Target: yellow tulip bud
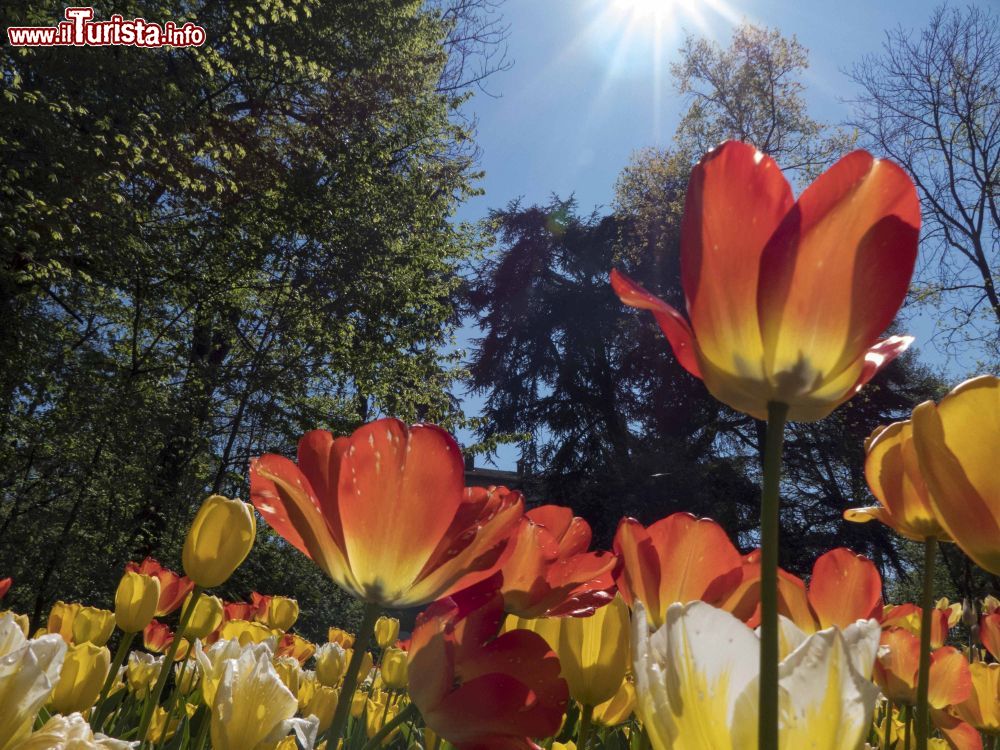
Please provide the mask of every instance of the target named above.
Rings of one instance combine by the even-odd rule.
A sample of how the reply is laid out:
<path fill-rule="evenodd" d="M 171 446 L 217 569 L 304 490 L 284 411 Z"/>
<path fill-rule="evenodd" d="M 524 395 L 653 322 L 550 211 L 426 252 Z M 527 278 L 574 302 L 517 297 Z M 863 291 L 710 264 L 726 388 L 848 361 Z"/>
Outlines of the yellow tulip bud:
<path fill-rule="evenodd" d="M 358 673 L 358 681 L 364 681 L 374 667 L 374 660 L 371 652 L 365 652 L 362 657 L 362 658 Z"/>
<path fill-rule="evenodd" d="M 323 733 L 327 730 L 332 722 L 339 698 L 339 690 L 318 683 L 314 683 L 307 701 L 302 706 L 300 713 L 304 716 L 315 715 L 319 720 L 319 732 Z"/>
<path fill-rule="evenodd" d="M 297 696 L 299 692 L 300 681 L 303 669 L 296 658 L 285 656 L 274 658 L 273 666 L 282 682 L 293 694 Z"/>
<path fill-rule="evenodd" d="M 577 746 L 572 740 L 568 740 L 566 743 L 554 742 L 552 746 L 552 750 L 577 750 Z"/>
<path fill-rule="evenodd" d="M 191 525 L 183 548 L 182 559 L 184 570 L 188 577 L 203 588 L 215 587 L 225 582 L 248 555 L 255 539 L 256 527 L 255 517 L 251 506 L 237 499 L 231 499 L 218 495 L 212 495 L 205 500 Z"/>
<path fill-rule="evenodd" d="M 329 687 L 334 687 L 338 686 L 346 671 L 351 652 L 346 650 L 336 643 L 329 643 L 321 646 L 316 653 L 316 676 L 320 683 Z"/>
<path fill-rule="evenodd" d="M 174 713 L 167 724 L 167 710 L 158 705 L 154 710 L 150 725 L 146 734 L 146 740 L 155 745 L 171 738 L 175 734 L 182 716 Z M 184 711 L 189 720 L 194 716 L 198 706 L 186 702 Z"/>
<path fill-rule="evenodd" d="M 299 606 L 296 600 L 290 598 L 279 596 L 273 596 L 270 601 L 264 618 L 264 622 L 268 627 L 286 631 L 292 627 L 299 617 Z"/>
<path fill-rule="evenodd" d="M 260 623 L 243 620 L 231 620 L 221 625 L 220 634 L 220 640 L 238 640 L 241 646 L 245 646 L 251 643 L 261 643 L 272 637 L 272 632 L 266 627 Z"/>
<path fill-rule="evenodd" d="M 385 649 L 395 644 L 398 638 L 400 625 L 398 619 L 389 617 L 381 616 L 376 622 L 374 631 L 376 642 L 380 648 Z"/>
<path fill-rule="evenodd" d="M 374 696 L 367 699 L 367 710 L 365 721 L 366 734 L 370 740 L 385 724 L 393 719 L 399 712 L 401 705 L 388 703 L 388 698 L 384 696 Z M 399 732 L 398 726 L 382 740 L 382 746 L 387 745 Z"/>
<path fill-rule="evenodd" d="M 78 603 L 69 603 L 58 601 L 51 607 L 46 629 L 47 633 L 58 634 L 68 643 L 73 642 L 73 623 L 82 606 Z M 39 637 L 43 632 L 36 632 L 35 637 Z"/>
<path fill-rule="evenodd" d="M 333 627 L 328 630 L 328 641 L 339 645 L 345 649 L 352 649 L 355 641 L 355 636 L 340 628 Z"/>
<path fill-rule="evenodd" d="M 55 712 L 66 714 L 85 711 L 94 705 L 110 670 L 111 657 L 108 648 L 88 642 L 68 647 L 58 680 L 51 696 L 51 706 Z"/>
<path fill-rule="evenodd" d="M 217 629 L 223 621 L 224 606 L 222 601 L 217 597 L 202 594 L 199 598 L 182 636 L 190 641 L 204 638 Z M 185 611 L 188 606 L 190 598 L 193 594 L 189 594 L 184 604 Z"/>
<path fill-rule="evenodd" d="M 126 671 L 126 679 L 129 687 L 136 695 L 139 700 L 145 699 L 149 694 L 158 678 L 164 662 L 164 656 L 153 657 L 153 655 L 141 652 L 133 651 L 129 655 Z"/>
<path fill-rule="evenodd" d="M 178 690 L 181 695 L 187 695 L 194 691 L 200 681 L 200 667 L 196 660 L 192 659 L 188 659 L 174 665 L 174 674 L 175 684 Z"/>
<path fill-rule="evenodd" d="M 118 587 L 115 598 L 115 617 L 118 628 L 127 633 L 136 633 L 142 631 L 153 619 L 158 604 L 160 592 L 160 583 L 158 578 L 129 571 L 123 575 Z"/>
<path fill-rule="evenodd" d="M 22 633 L 27 638 L 29 633 L 30 625 L 29 619 L 27 615 L 15 613 L 9 609 L 4 611 L 0 611 L 0 619 L 9 614 L 13 619 L 14 623 L 18 626 Z"/>
<path fill-rule="evenodd" d="M 635 687 L 625 679 L 615 695 L 608 700 L 593 709 L 593 722 L 606 727 L 612 727 L 622 724 L 628 720 L 634 709 L 636 698 Z"/>
<path fill-rule="evenodd" d="M 365 710 L 368 697 L 366 693 L 360 690 L 356 690 L 353 696 L 350 712 L 352 718 L 357 719 L 361 717 Z"/>
<path fill-rule="evenodd" d="M 105 645 L 113 632 L 115 625 L 115 617 L 112 611 L 86 606 L 80 608 L 72 622 L 73 643 L 80 644 L 88 642 L 98 646 Z"/>
<path fill-rule="evenodd" d="M 407 653 L 397 648 L 387 648 L 383 655 L 381 666 L 381 673 L 383 682 L 388 689 L 395 690 L 401 690 L 407 687 Z"/>

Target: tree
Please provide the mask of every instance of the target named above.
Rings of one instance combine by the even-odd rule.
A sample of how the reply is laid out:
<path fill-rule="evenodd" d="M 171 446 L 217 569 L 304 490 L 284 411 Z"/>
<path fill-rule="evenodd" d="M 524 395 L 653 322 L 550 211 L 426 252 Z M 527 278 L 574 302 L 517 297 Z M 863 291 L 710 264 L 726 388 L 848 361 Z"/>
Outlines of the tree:
<path fill-rule="evenodd" d="M 1000 362 L 1000 294 L 997 274 L 1000 267 L 1000 31 L 1000 17 L 985 8 L 971 7 L 964 9 L 941 7 L 934 12 L 927 26 L 917 34 L 900 27 L 887 33 L 881 53 L 867 57 L 852 69 L 851 77 L 860 89 L 850 124 L 857 128 L 865 145 L 901 164 L 914 179 L 921 197 L 924 227 L 915 301 L 940 312 L 938 331 L 942 350 L 954 356 L 960 345 L 974 344 L 985 361 Z"/>
<path fill-rule="evenodd" d="M 341 433 L 383 413 L 456 425 L 461 416 L 449 391 L 458 367 L 454 356 L 441 353 L 456 321 L 457 266 L 479 245 L 477 235 L 449 220 L 457 203 L 475 189 L 473 132 L 455 113 L 484 69 L 469 70 L 500 36 L 485 36 L 476 13 L 493 3 L 373 0 L 363 3 L 271 2 L 265 10 L 211 2 L 124 2 L 114 10 L 126 17 L 197 22 L 209 31 L 204 47 L 185 49 L 2 48 L 1 52 L 0 147 L 5 167 L 0 179 L 0 461 L 0 570 L 16 579 L 12 603 L 39 616 L 56 596 L 108 603 L 124 562 L 151 552 L 176 566 L 185 528 L 205 493 L 246 494 L 246 460 L 268 450 L 294 455 L 295 440 L 304 430 L 323 426 Z M 309 563 L 264 531 L 246 569 L 284 571 L 287 580 L 309 582 L 284 588 L 320 621 L 335 622 L 337 601 L 320 593 Z M 5 25 L 54 24 L 49 3 L 7 3 L 0 14 Z M 240 597 L 254 581 L 239 575 L 224 593 Z"/>

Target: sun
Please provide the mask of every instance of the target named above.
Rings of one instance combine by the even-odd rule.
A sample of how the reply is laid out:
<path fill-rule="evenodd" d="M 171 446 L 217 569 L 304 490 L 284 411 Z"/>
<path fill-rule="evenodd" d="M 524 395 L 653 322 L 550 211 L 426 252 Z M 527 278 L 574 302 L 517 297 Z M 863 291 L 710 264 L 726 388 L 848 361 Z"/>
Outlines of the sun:
<path fill-rule="evenodd" d="M 636 17 L 637 20 L 661 20 L 665 18 L 677 16 L 677 11 L 683 9 L 677 6 L 690 5 L 690 1 L 686 3 L 681 0 L 611 0 L 611 7 L 613 11 L 621 14 Z"/>

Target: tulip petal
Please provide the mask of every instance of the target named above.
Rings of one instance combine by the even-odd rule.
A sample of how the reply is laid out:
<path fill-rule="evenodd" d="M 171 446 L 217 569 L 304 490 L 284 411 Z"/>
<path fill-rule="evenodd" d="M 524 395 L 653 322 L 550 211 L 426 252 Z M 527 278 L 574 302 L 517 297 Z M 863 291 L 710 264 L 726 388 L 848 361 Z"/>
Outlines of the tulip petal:
<path fill-rule="evenodd" d="M 969 724 L 949 714 L 945 710 L 932 709 L 930 713 L 932 722 L 947 741 L 949 750 L 983 750 L 984 746 L 981 734 Z"/>
<path fill-rule="evenodd" d="M 323 430 L 313 430 L 304 434 L 298 443 L 297 464 L 299 469 L 309 481 L 317 504 L 328 525 L 330 532 L 338 546 L 343 548 L 343 535 L 337 498 L 341 460 L 348 447 L 349 439 L 345 437 L 335 438 L 330 432 Z"/>
<path fill-rule="evenodd" d="M 980 638 L 987 651 L 992 655 L 994 659 L 1000 660 L 1000 612 L 993 612 L 980 618 Z"/>
<path fill-rule="evenodd" d="M 671 306 L 616 269 L 611 269 L 610 282 L 614 290 L 624 304 L 637 308 L 652 310 L 655 319 L 668 340 L 679 363 L 688 372 L 698 378 L 702 377 L 697 355 L 694 337 L 690 326 L 681 314 Z"/>
<path fill-rule="evenodd" d="M 951 537 L 974 562 L 995 575 L 1000 575 L 1000 474 L 996 470 L 996 449 L 1000 442 L 1000 377 L 983 376 L 961 383 L 936 406 L 931 401 L 918 405 L 913 413 L 914 440 L 922 471 L 930 491 L 930 502 L 941 524 Z"/>
<path fill-rule="evenodd" d="M 463 502 L 464 490 L 464 466 L 457 443 L 447 432 L 433 425 L 416 425 L 410 428 L 397 419 L 383 419 L 363 426 L 354 432 L 341 463 L 338 496 L 347 556 L 365 598 L 370 601 L 392 602 L 394 606 L 409 606 L 420 601 L 402 603 L 401 597 L 410 589 L 441 540 Z"/>
<path fill-rule="evenodd" d="M 764 379 L 763 350 L 757 315 L 757 290 L 761 255 L 767 242 L 794 203 L 791 188 L 775 161 L 748 144 L 729 140 L 708 152 L 691 171 L 681 229 L 682 281 L 692 328 L 696 331 L 699 355 L 725 374 L 759 382 Z"/>
<path fill-rule="evenodd" d="M 778 393 L 777 399 L 793 405 L 824 382 L 861 362 L 879 334 L 889 325 L 903 300 L 915 263 L 920 220 L 919 202 L 912 182 L 900 168 L 888 161 L 875 160 L 865 151 L 856 151 L 841 159 L 807 188 L 770 239 L 761 256 L 760 280 L 757 299 L 767 372 Z"/>
<path fill-rule="evenodd" d="M 853 622 L 874 617 L 882 610 L 882 581 L 877 569 L 870 560 L 845 548 L 838 548 L 821 555 L 814 564 L 808 592 L 809 603 L 817 616 L 821 629 L 833 626 L 844 628 Z"/>
<path fill-rule="evenodd" d="M 953 647 L 946 646 L 936 649 L 931 655 L 928 701 L 935 708 L 942 709 L 962 702 L 968 698 L 971 692 L 971 677 L 968 661 L 963 654 Z"/>

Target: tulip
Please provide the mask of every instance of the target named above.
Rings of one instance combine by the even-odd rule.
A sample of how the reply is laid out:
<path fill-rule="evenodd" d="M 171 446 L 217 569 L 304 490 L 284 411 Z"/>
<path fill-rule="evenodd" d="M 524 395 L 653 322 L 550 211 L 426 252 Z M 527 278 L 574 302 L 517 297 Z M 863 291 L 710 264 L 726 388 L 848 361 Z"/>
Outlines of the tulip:
<path fill-rule="evenodd" d="M 163 707 L 157 706 L 153 713 L 153 718 L 145 738 L 151 745 L 156 745 L 174 736 L 181 722 L 181 715 L 171 714 Z M 197 706 L 184 702 L 183 711 L 189 721 L 195 714 Z"/>
<path fill-rule="evenodd" d="M 879 654 L 874 666 L 874 679 L 887 697 L 896 705 L 915 705 L 917 701 L 917 689 L 920 646 L 918 638 L 905 630 L 896 628 L 882 632 Z M 934 708 L 941 709 L 963 702 L 971 691 L 971 679 L 966 658 L 953 647 L 942 647 L 932 652 L 929 670 L 929 704 Z"/>
<path fill-rule="evenodd" d="M 526 738 L 551 736 L 559 729 L 568 699 L 567 683 L 559 677 L 559 661 L 544 639 L 530 631 L 514 630 L 496 636 L 503 617 L 503 598 L 499 591 L 499 580 L 495 577 L 434 604 L 418 616 L 410 644 L 408 667 L 410 698 L 432 732 L 462 749 L 468 747 L 491 747 L 527 750 L 535 746 Z"/>
<path fill-rule="evenodd" d="M 365 722 L 366 735 L 370 740 L 374 738 L 384 726 L 396 718 L 400 711 L 399 704 L 388 703 L 388 698 L 381 695 L 379 699 L 368 698 Z M 378 746 L 381 747 L 390 742 L 400 732 L 397 725 L 386 735 L 382 738 Z"/>
<path fill-rule="evenodd" d="M 49 718 L 44 725 L 16 746 L 16 750 L 53 750 L 53 748 L 72 750 L 128 750 L 133 746 L 129 743 L 94 734 L 88 721 L 79 713 L 73 713 L 68 716 L 56 715 Z"/>
<path fill-rule="evenodd" d="M 194 608 L 182 633 L 182 637 L 190 641 L 204 638 L 220 627 L 223 619 L 223 602 L 216 596 L 200 595 L 195 603 Z M 183 606 L 188 609 L 191 594 Z"/>
<path fill-rule="evenodd" d="M 625 723 L 631 716 L 635 707 L 636 695 L 634 685 L 626 679 L 622 683 L 615 695 L 603 703 L 594 707 L 592 719 L 596 724 L 606 727 L 613 727 Z"/>
<path fill-rule="evenodd" d="M 263 621 L 269 628 L 287 631 L 295 624 L 299 616 L 299 606 L 296 600 L 286 597 L 276 596 L 269 599 Z"/>
<path fill-rule="evenodd" d="M 255 614 L 255 610 L 252 604 L 245 602 L 224 602 L 224 621 L 228 622 L 233 620 L 252 621 Z"/>
<path fill-rule="evenodd" d="M 236 640 L 242 645 L 262 643 L 276 636 L 271 631 L 261 623 L 235 619 L 223 623 L 218 632 L 220 640 Z"/>
<path fill-rule="evenodd" d="M 244 654 L 249 653 L 253 655 L 255 659 L 266 658 L 271 659 L 273 650 L 270 643 L 254 644 L 243 646 L 236 640 L 220 640 L 205 649 L 199 640 L 194 643 L 194 657 L 198 662 L 202 676 L 201 683 L 201 690 L 204 703 L 209 707 L 213 705 L 218 687 L 223 677 L 227 661 L 238 659 Z"/>
<path fill-rule="evenodd" d="M 985 614 L 980 618 L 979 625 L 979 636 L 982 643 L 988 652 L 996 659 L 1000 660 L 1000 611 Z"/>
<path fill-rule="evenodd" d="M 92 707 L 96 701 L 109 672 L 111 664 L 111 655 L 106 647 L 99 647 L 88 641 L 68 648 L 63 662 L 59 678 L 52 695 L 50 703 L 54 711 L 65 714 L 84 711 Z"/>
<path fill-rule="evenodd" d="M 699 519 L 689 513 L 675 513 L 645 528 L 635 519 L 625 518 L 620 522 L 614 540 L 614 551 L 621 563 L 615 577 L 622 596 L 630 606 L 637 600 L 641 600 L 652 623 L 657 628 L 663 623 L 668 606 L 676 602 L 686 602 L 699 599 L 716 604 L 730 593 L 742 579 L 742 558 L 720 525 L 709 519 Z"/>
<path fill-rule="evenodd" d="M 339 645 L 345 649 L 352 649 L 355 641 L 355 635 L 336 627 L 331 627 L 328 631 L 328 641 Z"/>
<path fill-rule="evenodd" d="M 160 593 L 155 616 L 160 617 L 166 616 L 176 610 L 191 592 L 195 583 L 189 579 L 161 566 L 156 560 L 147 557 L 140 565 L 130 561 L 126 567 L 127 571 L 156 577 L 160 585 Z"/>
<path fill-rule="evenodd" d="M 930 401 L 918 405 L 913 412 L 913 439 L 922 474 L 930 491 L 928 498 L 936 517 L 947 534 L 976 564 L 995 575 L 1000 575 L 1000 486 L 996 469 L 996 449 L 1000 442 L 1000 377 L 982 376 L 964 382 L 955 388 L 936 405 Z"/>
<path fill-rule="evenodd" d="M 586 707 L 594 707 L 613 697 L 624 679 L 629 662 L 629 609 L 621 597 L 616 597 L 612 602 L 598 609 L 592 616 L 533 619 L 510 618 L 505 625 L 505 630 L 523 629 L 538 633 L 558 655 L 562 676 L 567 682 L 570 696 Z"/>
<path fill-rule="evenodd" d="M 971 689 L 967 698 L 953 708 L 957 716 L 977 729 L 992 734 L 1000 733 L 1000 664 L 994 663 L 975 662 L 969 665 Z"/>
<path fill-rule="evenodd" d="M 318 732 L 325 732 L 331 724 L 339 699 L 339 690 L 314 682 L 298 696 L 301 716 L 315 716 L 318 721 Z"/>
<path fill-rule="evenodd" d="M 590 525 L 583 519 L 575 516 L 570 508 L 546 504 L 527 512 L 512 537 L 510 555 L 502 566 L 503 578 L 502 590 L 507 611 L 520 617 L 529 618 L 572 615 L 577 616 L 587 615 L 613 599 L 615 584 L 611 574 L 616 562 L 615 556 L 606 552 L 588 552 L 592 536 Z"/>
<path fill-rule="evenodd" d="M 102 646 L 106 644 L 114 630 L 115 624 L 115 617 L 112 611 L 87 606 L 83 606 L 77 612 L 72 625 L 72 642 L 76 644 L 91 643 L 98 646 Z"/>
<path fill-rule="evenodd" d="M 690 320 L 622 274 L 612 270 L 611 283 L 624 304 L 653 311 L 681 366 L 702 380 L 715 398 L 758 419 L 767 419 L 769 402 L 787 404 L 789 420 L 818 421 L 860 390 L 883 366 L 907 348 L 913 338 L 896 336 L 880 341 L 876 338 L 890 324 L 903 301 L 915 263 L 920 220 L 919 201 L 911 179 L 897 166 L 858 150 L 845 156 L 808 187 L 796 202 L 775 161 L 748 145 L 730 141 L 707 153 L 691 172 L 681 230 L 681 276 Z"/>
<path fill-rule="evenodd" d="M 928 491 L 919 464 L 913 440 L 913 429 L 911 421 L 907 420 L 876 429 L 865 442 L 865 474 L 869 488 L 878 501 L 879 505 L 844 510 L 845 520 L 862 523 L 877 519 L 903 536 L 918 541 L 924 541 L 930 536 L 947 542 L 948 538 L 929 503 Z"/>
<path fill-rule="evenodd" d="M 201 681 L 200 667 L 197 661 L 193 659 L 186 659 L 174 665 L 174 682 L 176 687 L 180 694 L 185 695 L 191 694 Z"/>
<path fill-rule="evenodd" d="M 916 636 L 920 636 L 922 623 L 922 608 L 910 603 L 898 605 L 890 605 L 884 608 L 881 622 L 883 629 L 899 627 Z M 941 610 L 936 607 L 930 610 L 931 622 L 930 647 L 939 648 L 945 644 L 949 632 L 950 620 L 950 612 Z"/>
<path fill-rule="evenodd" d="M 185 572 L 195 584 L 205 589 L 223 584 L 250 553 L 256 534 L 256 520 L 252 509 L 246 502 L 217 495 L 211 495 L 204 501 L 189 529 L 183 548 L 182 559 Z"/>
<path fill-rule="evenodd" d="M 317 729 L 316 720 L 293 719 L 298 707 L 297 699 L 280 680 L 267 654 L 257 655 L 247 649 L 236 659 L 227 659 L 212 704 L 210 729 L 211 745 L 214 750 L 244 750 L 268 743 L 275 743 L 294 732 L 305 740 L 303 744 L 311 748 Z"/>
<path fill-rule="evenodd" d="M 10 612 L 6 612 L 0 615 L 0 658 L 21 648 L 27 643 L 27 635 L 21 625 L 16 615 Z"/>
<path fill-rule="evenodd" d="M 122 578 L 116 591 L 115 604 L 115 621 L 119 628 L 125 633 L 136 633 L 145 629 L 154 617 L 159 602 L 160 590 L 159 579 L 146 575 L 127 571 Z"/>
<path fill-rule="evenodd" d="M 30 623 L 27 615 L 15 613 L 9 610 L 4 611 L 0 611 L 0 620 L 8 617 L 14 622 L 25 638 L 27 639 L 30 627 Z M 4 653 L 1 647 L 0 649 L 0 657 Z"/>
<path fill-rule="evenodd" d="M 388 648 L 383 655 L 381 665 L 381 674 L 383 682 L 389 690 L 404 690 L 407 684 L 407 653 L 397 648 Z"/>
<path fill-rule="evenodd" d="M 21 645 L 0 657 L 0 750 L 10 750 L 29 734 L 36 715 L 48 698 L 58 678 L 67 648 L 66 641 L 57 634 L 48 634 L 31 640 L 24 640 Z M 0 623 L 0 642 L 12 643 L 18 637 L 11 632 L 17 625 L 11 620 L 3 619 Z"/>
<path fill-rule="evenodd" d="M 356 597 L 379 607 L 407 608 L 422 605 L 447 595 L 462 578 L 467 586 L 477 570 L 487 578 L 521 512 L 521 498 L 509 498 L 492 506 L 487 499 L 465 501 L 464 466 L 459 448 L 451 436 L 433 424 L 408 427 L 397 419 L 384 419 L 363 426 L 347 438 L 335 438 L 321 429 L 307 433 L 299 443 L 298 464 L 270 453 L 251 462 L 251 496 L 255 507 L 277 532 L 316 563 L 337 584 Z"/>
<path fill-rule="evenodd" d="M 52 607 L 46 625 L 47 632 L 60 635 L 68 644 L 73 642 L 73 623 L 82 606 L 78 603 L 66 603 L 58 600 Z"/>
<path fill-rule="evenodd" d="M 298 660 L 303 665 L 316 651 L 316 646 L 310 642 L 296 634 L 287 633 L 279 639 L 276 652 L 278 656 L 289 656 Z"/>
<path fill-rule="evenodd" d="M 7 593 L 11 587 L 12 583 L 12 577 L 7 577 L 0 580 L 0 599 L 2 599 Z"/>
<path fill-rule="evenodd" d="M 316 653 L 316 676 L 320 683 L 330 687 L 337 687 L 342 679 L 348 665 L 349 653 L 337 643 L 328 643 L 320 646 Z"/>
<path fill-rule="evenodd" d="M 158 679 L 164 663 L 164 657 L 133 651 L 129 655 L 126 667 L 126 677 L 129 687 L 140 700 L 144 700 L 151 692 Z"/>
<path fill-rule="evenodd" d="M 393 645 L 398 638 L 399 632 L 399 619 L 382 616 L 375 622 L 374 635 L 377 644 L 381 649 L 385 649 Z"/>
<path fill-rule="evenodd" d="M 299 687 L 302 678 L 303 670 L 298 660 L 292 657 L 284 656 L 276 656 L 273 660 L 273 665 L 278 675 L 282 682 L 294 695 L 298 695 Z"/>
<path fill-rule="evenodd" d="M 759 639 L 752 630 L 730 614 L 700 601 L 670 605 L 664 625 L 650 635 L 644 606 L 637 605 L 633 616 L 634 662 L 636 681 L 636 709 L 655 750 L 754 750 L 758 747 L 757 730 L 758 702 L 757 695 Z M 870 671 L 878 647 L 879 629 L 875 620 L 861 621 L 843 630 L 833 627 L 808 636 L 785 619 L 782 624 L 786 642 L 793 648 L 780 662 L 780 735 L 783 747 L 819 750 L 854 750 L 862 744 L 870 726 L 878 691 L 864 675 Z"/>

